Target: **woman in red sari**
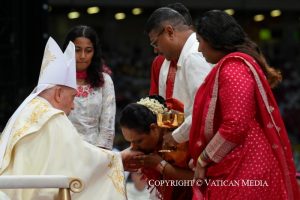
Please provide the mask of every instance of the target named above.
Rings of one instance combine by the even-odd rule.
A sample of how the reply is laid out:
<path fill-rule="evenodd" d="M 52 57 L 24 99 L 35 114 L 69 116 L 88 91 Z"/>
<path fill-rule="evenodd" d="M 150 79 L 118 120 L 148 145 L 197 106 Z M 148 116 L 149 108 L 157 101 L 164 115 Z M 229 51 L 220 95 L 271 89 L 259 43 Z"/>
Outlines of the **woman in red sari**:
<path fill-rule="evenodd" d="M 195 96 L 193 115 L 193 121 L 190 133 L 190 148 L 195 166 L 195 179 L 201 179 L 203 184 L 194 187 L 194 199 L 281 199 L 300 199 L 295 176 L 295 168 L 288 136 L 276 102 L 271 90 L 281 79 L 280 73 L 268 66 L 264 57 L 256 44 L 249 39 L 239 24 L 229 15 L 222 11 L 214 10 L 206 12 L 199 20 L 196 27 L 197 37 L 200 43 L 199 48 L 208 62 L 216 64 Z"/>

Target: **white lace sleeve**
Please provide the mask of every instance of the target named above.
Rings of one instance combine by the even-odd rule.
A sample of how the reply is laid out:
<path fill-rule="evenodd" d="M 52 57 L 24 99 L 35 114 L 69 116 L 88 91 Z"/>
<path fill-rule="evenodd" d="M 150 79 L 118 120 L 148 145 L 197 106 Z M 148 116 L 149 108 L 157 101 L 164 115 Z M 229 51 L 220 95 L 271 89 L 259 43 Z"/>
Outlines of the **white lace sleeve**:
<path fill-rule="evenodd" d="M 102 90 L 102 112 L 100 116 L 100 120 L 99 127 L 100 133 L 97 140 L 98 145 L 97 146 L 103 147 L 108 149 L 112 149 L 115 133 L 115 123 L 116 105 L 115 94 L 113 82 L 111 78 L 108 74 L 104 73 L 103 72 L 105 82 L 104 83 Z"/>

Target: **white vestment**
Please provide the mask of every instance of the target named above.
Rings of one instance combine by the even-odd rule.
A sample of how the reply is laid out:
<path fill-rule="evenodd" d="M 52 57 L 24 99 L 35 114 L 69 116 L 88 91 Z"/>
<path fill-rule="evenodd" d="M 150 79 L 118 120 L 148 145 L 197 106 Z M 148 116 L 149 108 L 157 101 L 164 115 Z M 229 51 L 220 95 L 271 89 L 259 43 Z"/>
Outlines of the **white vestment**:
<path fill-rule="evenodd" d="M 49 102 L 39 96 L 30 101 L 21 112 L 14 125 L 5 153 L 2 167 L 0 170 L 0 175 L 63 175 L 80 178 L 83 182 L 85 186 L 83 192 L 72 194 L 72 199 L 77 200 L 119 200 L 126 199 L 123 168 L 120 154 L 118 153 L 98 148 L 82 140 L 76 130 L 63 111 L 53 108 Z M 1 190 L 14 200 L 46 200 L 54 199 L 58 192 L 58 189 L 19 189 L 17 190 Z"/>

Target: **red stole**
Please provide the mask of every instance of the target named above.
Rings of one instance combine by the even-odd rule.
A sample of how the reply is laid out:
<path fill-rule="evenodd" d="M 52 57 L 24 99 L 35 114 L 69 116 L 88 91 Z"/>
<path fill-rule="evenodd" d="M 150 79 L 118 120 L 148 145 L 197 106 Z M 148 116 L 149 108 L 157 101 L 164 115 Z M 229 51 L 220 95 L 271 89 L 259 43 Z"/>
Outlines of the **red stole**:
<path fill-rule="evenodd" d="M 155 57 L 152 63 L 151 70 L 151 77 L 150 88 L 149 95 L 154 95 L 159 94 L 159 76 L 161 68 L 162 65 L 165 59 L 162 55 L 159 55 Z"/>
<path fill-rule="evenodd" d="M 161 68 L 163 63 L 165 59 L 163 56 L 159 55 L 153 60 L 151 68 L 151 79 L 149 95 L 152 95 L 159 94 L 159 77 Z M 166 99 L 172 98 L 173 94 L 175 78 L 176 77 L 177 65 L 177 61 L 170 61 L 169 69 L 166 81 L 166 89 L 165 93 Z"/>
<path fill-rule="evenodd" d="M 170 60 L 170 63 L 169 70 L 166 82 L 166 99 L 172 98 L 173 94 L 175 78 L 176 76 L 177 66 L 177 62 L 172 60 L 171 62 Z"/>

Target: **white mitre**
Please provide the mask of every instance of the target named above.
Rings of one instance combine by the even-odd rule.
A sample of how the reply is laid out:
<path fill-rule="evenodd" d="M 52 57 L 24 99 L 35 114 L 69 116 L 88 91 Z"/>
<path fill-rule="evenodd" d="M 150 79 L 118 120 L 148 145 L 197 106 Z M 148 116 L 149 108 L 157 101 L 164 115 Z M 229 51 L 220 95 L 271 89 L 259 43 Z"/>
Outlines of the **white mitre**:
<path fill-rule="evenodd" d="M 60 48 L 54 40 L 50 37 L 46 45 L 45 50 L 39 77 L 38 86 L 46 84 L 58 85 L 62 85 L 70 87 L 76 89 L 76 74 L 75 47 L 73 43 L 69 42 L 64 54 Z"/>
<path fill-rule="evenodd" d="M 19 114 L 26 105 L 41 92 L 52 87 L 56 85 L 61 85 L 70 87 L 76 89 L 76 66 L 75 47 L 73 43 L 70 41 L 64 53 L 62 51 L 54 39 L 50 37 L 47 42 L 45 49 L 39 77 L 38 85 L 26 99 L 22 103 L 14 113 L 6 125 L 6 126 L 1 135 L 0 146 L 0 169 L 1 169 L 4 156 L 11 134 L 12 129 L 15 122 Z"/>

